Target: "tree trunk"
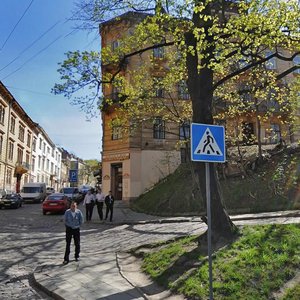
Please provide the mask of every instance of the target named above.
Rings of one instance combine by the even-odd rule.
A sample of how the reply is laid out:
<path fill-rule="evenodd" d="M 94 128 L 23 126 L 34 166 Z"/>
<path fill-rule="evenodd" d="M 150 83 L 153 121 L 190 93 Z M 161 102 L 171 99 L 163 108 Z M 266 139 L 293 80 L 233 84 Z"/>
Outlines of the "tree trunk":
<path fill-rule="evenodd" d="M 204 28 L 206 33 L 206 39 L 209 46 L 202 53 L 204 58 L 201 62 L 202 68 L 198 70 L 199 63 L 199 58 L 196 50 L 195 53 L 188 52 L 186 63 L 188 75 L 187 83 L 192 103 L 193 113 L 193 123 L 213 124 L 212 108 L 213 94 L 213 70 L 207 66 L 213 54 L 213 40 L 211 35 L 209 35 L 209 29 L 212 25 L 210 20 L 204 21 L 204 19 L 200 19 L 198 14 L 194 13 L 193 18 L 193 22 L 196 28 Z M 210 173 L 211 208 L 212 223 L 212 240 L 215 244 L 221 237 L 229 241 L 234 236 L 235 228 L 234 224 L 231 221 L 223 205 L 222 194 L 220 188 L 215 166 L 213 163 L 209 163 Z M 205 163 L 194 163 L 195 172 L 198 177 L 203 198 L 206 200 Z M 186 46 L 196 49 L 197 41 L 192 31 L 185 34 Z M 211 14 L 209 5 L 207 7 L 202 13 L 209 15 Z"/>

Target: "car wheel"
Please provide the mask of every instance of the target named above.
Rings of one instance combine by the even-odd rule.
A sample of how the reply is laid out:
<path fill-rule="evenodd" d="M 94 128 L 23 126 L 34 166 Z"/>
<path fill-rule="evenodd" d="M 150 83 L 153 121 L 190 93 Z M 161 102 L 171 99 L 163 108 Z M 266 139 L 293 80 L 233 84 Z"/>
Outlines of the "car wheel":
<path fill-rule="evenodd" d="M 46 211 L 43 211 L 43 215 L 46 215 Z"/>

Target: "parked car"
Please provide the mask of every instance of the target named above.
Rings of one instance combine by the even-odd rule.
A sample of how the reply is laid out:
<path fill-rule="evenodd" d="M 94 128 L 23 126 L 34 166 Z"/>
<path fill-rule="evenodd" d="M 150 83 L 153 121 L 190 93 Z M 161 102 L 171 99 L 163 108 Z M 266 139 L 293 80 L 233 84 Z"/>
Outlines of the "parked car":
<path fill-rule="evenodd" d="M 48 195 L 42 204 L 42 209 L 44 216 L 47 212 L 56 213 L 64 213 L 70 206 L 70 200 L 67 196 L 62 193 L 53 193 L 49 195 Z"/>
<path fill-rule="evenodd" d="M 24 183 L 24 184 L 21 190 L 21 196 L 24 200 L 24 202 L 40 203 L 41 202 L 45 199 L 47 195 L 46 192 L 46 185 L 45 183 L 35 182 L 27 182 L 29 183 Z"/>
<path fill-rule="evenodd" d="M 5 195 L 0 199 L 0 208 L 4 207 L 7 208 L 16 208 L 16 209 L 22 206 L 23 202 L 23 200 L 19 193 L 9 193 Z"/>
<path fill-rule="evenodd" d="M 88 185 L 83 185 L 79 187 L 79 191 L 83 194 L 83 196 L 90 190 L 92 189 L 92 186 Z"/>
<path fill-rule="evenodd" d="M 55 193 L 55 189 L 52 187 L 47 187 L 46 190 L 46 194 L 49 195 L 53 193 Z"/>
<path fill-rule="evenodd" d="M 79 204 L 83 199 L 83 194 L 79 192 L 79 191 L 78 187 L 65 187 L 60 190 L 60 193 L 62 193 L 68 197 L 71 201 L 74 201 L 78 203 Z"/>
<path fill-rule="evenodd" d="M 9 190 L 5 189 L 0 189 L 0 199 L 3 198 L 8 194 L 12 194 L 13 192 Z"/>

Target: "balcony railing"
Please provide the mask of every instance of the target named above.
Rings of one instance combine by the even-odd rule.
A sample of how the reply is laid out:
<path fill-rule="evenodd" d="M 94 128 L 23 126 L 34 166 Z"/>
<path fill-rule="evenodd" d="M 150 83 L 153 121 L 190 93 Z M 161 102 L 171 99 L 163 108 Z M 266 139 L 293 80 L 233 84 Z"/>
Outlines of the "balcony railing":
<path fill-rule="evenodd" d="M 22 174 L 27 173 L 30 169 L 30 164 L 26 162 L 17 162 L 15 165 L 15 173 L 18 174 Z"/>

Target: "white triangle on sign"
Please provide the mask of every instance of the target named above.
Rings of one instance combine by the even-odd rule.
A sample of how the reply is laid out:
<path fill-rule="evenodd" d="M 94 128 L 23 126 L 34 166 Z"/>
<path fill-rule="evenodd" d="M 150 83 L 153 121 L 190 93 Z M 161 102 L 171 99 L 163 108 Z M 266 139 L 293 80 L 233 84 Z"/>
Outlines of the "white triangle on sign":
<path fill-rule="evenodd" d="M 216 140 L 208 127 L 207 127 L 199 143 L 194 152 L 194 154 L 199 154 L 203 155 L 203 154 L 207 155 L 222 156 L 223 154 L 218 145 L 216 141 Z"/>

